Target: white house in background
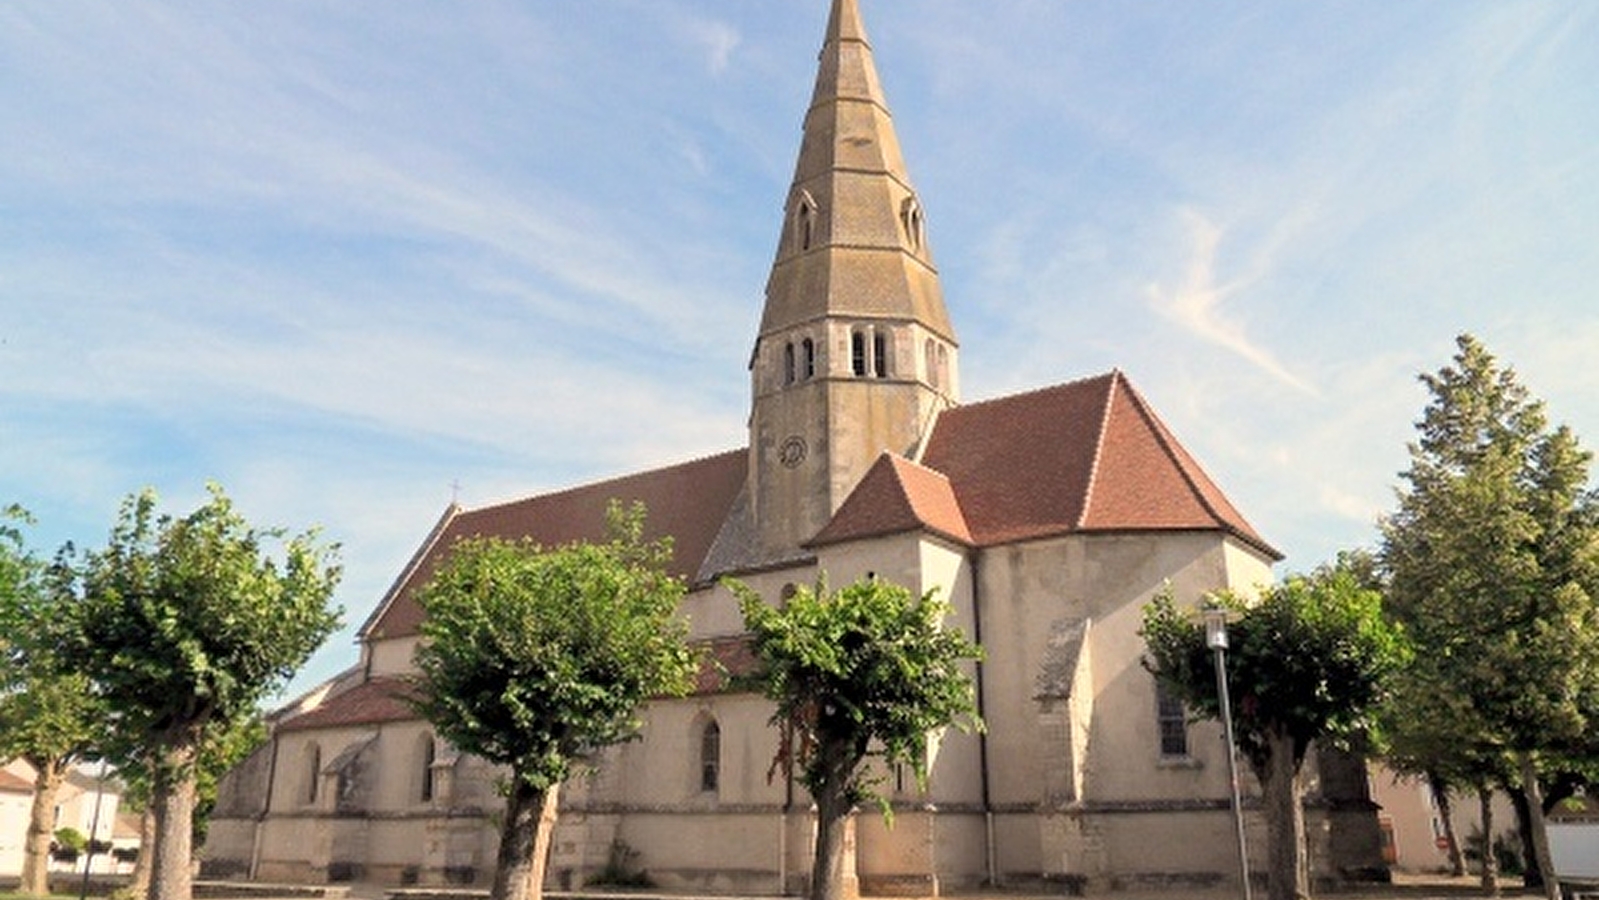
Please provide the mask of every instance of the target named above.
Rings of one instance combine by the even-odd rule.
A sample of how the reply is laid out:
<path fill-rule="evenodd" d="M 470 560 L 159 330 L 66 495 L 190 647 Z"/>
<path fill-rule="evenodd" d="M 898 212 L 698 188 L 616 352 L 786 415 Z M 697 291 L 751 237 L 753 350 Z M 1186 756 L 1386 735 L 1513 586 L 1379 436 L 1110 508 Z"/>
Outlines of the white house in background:
<path fill-rule="evenodd" d="M 56 797 L 53 830 L 70 827 L 91 838 L 110 844 L 114 843 L 121 785 L 114 777 L 101 778 L 98 767 L 91 770 L 75 769 L 68 774 Z M 22 868 L 27 829 L 31 813 L 35 771 L 31 765 L 19 759 L 0 767 L 0 876 L 18 876 Z M 99 855 L 93 860 L 95 872 L 116 872 L 114 860 L 108 853 Z M 67 869 L 81 870 L 82 862 L 75 865 L 52 864 L 52 871 Z M 129 843 L 125 838 L 119 844 Z"/>
<path fill-rule="evenodd" d="M 16 773 L 9 765 L 0 770 L 0 876 L 10 876 L 19 875 L 22 867 L 26 832 L 32 797 L 32 778 Z"/>

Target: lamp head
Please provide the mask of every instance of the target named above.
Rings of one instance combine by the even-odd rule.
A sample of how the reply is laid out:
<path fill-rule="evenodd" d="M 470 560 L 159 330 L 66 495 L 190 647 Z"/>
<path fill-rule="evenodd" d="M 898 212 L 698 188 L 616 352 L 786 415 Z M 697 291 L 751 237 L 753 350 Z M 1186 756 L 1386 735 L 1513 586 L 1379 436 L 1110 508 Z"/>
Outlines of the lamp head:
<path fill-rule="evenodd" d="M 1212 605 L 1205 608 L 1202 613 L 1205 625 L 1207 648 L 1214 650 L 1224 650 L 1228 648 L 1227 615 L 1227 610 L 1219 605 Z"/>

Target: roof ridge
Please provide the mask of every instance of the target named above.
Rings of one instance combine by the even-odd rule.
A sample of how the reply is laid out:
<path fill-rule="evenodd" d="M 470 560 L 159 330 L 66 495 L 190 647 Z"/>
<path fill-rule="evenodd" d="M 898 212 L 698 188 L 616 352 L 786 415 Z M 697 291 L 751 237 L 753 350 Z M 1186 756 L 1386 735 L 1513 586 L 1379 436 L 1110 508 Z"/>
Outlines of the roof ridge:
<path fill-rule="evenodd" d="M 1096 487 L 1098 483 L 1110 421 L 1114 408 L 1117 384 L 1125 381 L 1119 369 L 1112 368 L 1107 380 L 1104 402 L 1094 442 L 1094 449 L 1084 490 L 1082 503 L 1073 527 L 1077 529 L 1084 529 L 1089 519 L 1089 513 L 1094 504 Z"/>
<path fill-rule="evenodd" d="M 678 462 L 642 469 L 624 474 L 583 482 L 554 490 L 528 493 L 517 497 L 470 508 L 460 508 L 461 513 L 474 515 L 517 505 L 533 499 L 554 498 L 591 490 L 595 488 L 719 460 L 749 452 L 746 446 L 699 456 Z"/>
<path fill-rule="evenodd" d="M 1113 368 L 1105 372 L 1014 393 L 1006 394 L 975 401 L 963 402 L 952 410 L 961 410 L 979 408 L 995 404 L 1013 401 L 1055 391 L 1081 386 L 1102 379 L 1112 378 L 1120 375 L 1120 369 Z"/>
<path fill-rule="evenodd" d="M 446 532 L 449 526 L 464 510 L 460 504 L 452 500 L 417 549 L 411 556 L 357 631 L 358 638 L 365 641 L 369 633 L 398 598 L 403 588 L 431 552 L 433 548 Z"/>
<path fill-rule="evenodd" d="M 1175 438 L 1148 402 L 1129 380 L 1123 379 L 1122 384 L 1130 395 L 1134 409 L 1150 428 L 1161 450 L 1175 467 L 1194 498 L 1222 529 L 1280 557 L 1280 552 L 1271 547 L 1235 509 L 1237 521 L 1225 511 L 1218 509 L 1201 485 L 1196 482 L 1192 469 L 1198 469 L 1215 490 L 1221 490 L 1199 466 L 1197 461 L 1183 448 L 1176 444 Z"/>

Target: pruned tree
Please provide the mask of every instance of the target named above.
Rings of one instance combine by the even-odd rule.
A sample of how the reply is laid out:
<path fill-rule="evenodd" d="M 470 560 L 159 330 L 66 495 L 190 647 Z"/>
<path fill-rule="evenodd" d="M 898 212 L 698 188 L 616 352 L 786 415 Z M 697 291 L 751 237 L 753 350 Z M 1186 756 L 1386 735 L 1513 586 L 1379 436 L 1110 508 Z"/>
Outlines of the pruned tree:
<path fill-rule="evenodd" d="M 980 728 L 972 679 L 965 664 L 979 659 L 982 651 L 945 622 L 950 608 L 931 593 L 919 598 L 906 587 L 868 578 L 834 592 L 819 583 L 814 589 L 800 588 L 780 606 L 770 605 L 747 587 L 733 582 L 758 666 L 749 679 L 777 706 L 772 719 L 783 734 L 779 760 L 796 771 L 817 805 L 817 840 L 809 890 L 810 900 L 840 900 L 843 894 L 843 823 L 855 806 L 877 796 L 863 762 L 875 752 L 888 764 L 907 765 L 924 784 L 929 735 L 952 724 L 963 729 Z"/>
<path fill-rule="evenodd" d="M 1240 749 L 1261 784 L 1267 832 L 1268 888 L 1271 900 L 1292 900 L 1309 894 L 1309 873 L 1304 851 L 1302 764 L 1314 741 L 1348 739 L 1369 731 L 1392 677 L 1408 655 L 1403 634 L 1382 616 L 1381 594 L 1362 586 L 1355 573 L 1333 565 L 1269 588 L 1254 602 L 1226 590 L 1205 596 L 1203 604 L 1220 604 L 1231 611 L 1226 671 L 1234 728 Z M 1198 604 L 1180 606 L 1168 590 L 1145 608 L 1142 633 L 1148 649 L 1143 664 L 1196 714 L 1217 720 L 1222 715 L 1217 679 Z"/>
<path fill-rule="evenodd" d="M 692 686 L 699 659 L 686 644 L 686 624 L 677 611 L 685 585 L 667 573 L 671 542 L 643 540 L 644 510 L 640 504 L 626 510 L 613 503 L 609 514 L 611 537 L 603 543 L 579 542 L 548 549 L 531 542 L 486 538 L 460 541 L 418 597 L 426 616 L 416 660 L 420 672 L 414 702 L 419 711 L 452 746 L 506 767 L 506 806 L 491 896 L 495 900 L 534 900 L 541 896 L 548 844 L 553 826 L 559 786 L 583 760 L 605 747 L 634 738 L 640 729 L 639 708 L 650 698 L 685 694 Z"/>
<path fill-rule="evenodd" d="M 66 665 L 60 653 L 63 596 L 52 588 L 46 565 L 24 545 L 21 527 L 32 522 L 26 511 L 14 506 L 0 510 L 0 759 L 22 758 L 36 771 L 25 840 L 20 889 L 23 894 L 42 896 L 49 894 L 49 864 L 57 794 L 72 766 L 94 755 L 102 714 L 83 676 Z"/>
<path fill-rule="evenodd" d="M 157 513 L 157 495 L 148 490 L 126 499 L 106 547 L 85 553 L 75 562 L 71 587 L 76 594 L 65 651 L 90 680 L 126 758 L 148 764 L 157 838 L 151 854 L 153 900 L 190 900 L 193 826 L 198 768 L 205 744 L 255 714 L 261 700 L 284 683 L 338 625 L 338 614 L 329 604 L 339 576 L 335 548 L 320 541 L 315 531 L 290 536 L 280 529 L 257 529 L 246 522 L 219 486 L 210 485 L 210 500 L 183 518 Z"/>

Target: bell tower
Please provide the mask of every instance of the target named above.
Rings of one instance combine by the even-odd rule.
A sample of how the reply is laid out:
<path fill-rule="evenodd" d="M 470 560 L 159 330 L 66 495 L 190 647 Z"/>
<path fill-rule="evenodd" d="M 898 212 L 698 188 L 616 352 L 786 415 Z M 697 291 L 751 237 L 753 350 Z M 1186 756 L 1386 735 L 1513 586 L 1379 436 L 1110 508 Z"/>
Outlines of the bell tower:
<path fill-rule="evenodd" d="M 954 405 L 958 398 L 957 346 L 926 237 L 921 204 L 908 176 L 856 0 L 833 0 L 813 96 L 808 112 L 751 363 L 753 401 L 750 422 L 750 499 L 761 557 L 771 561 L 800 554 L 800 546 L 823 527 L 876 458 L 885 450 L 913 456 L 938 410 Z"/>

